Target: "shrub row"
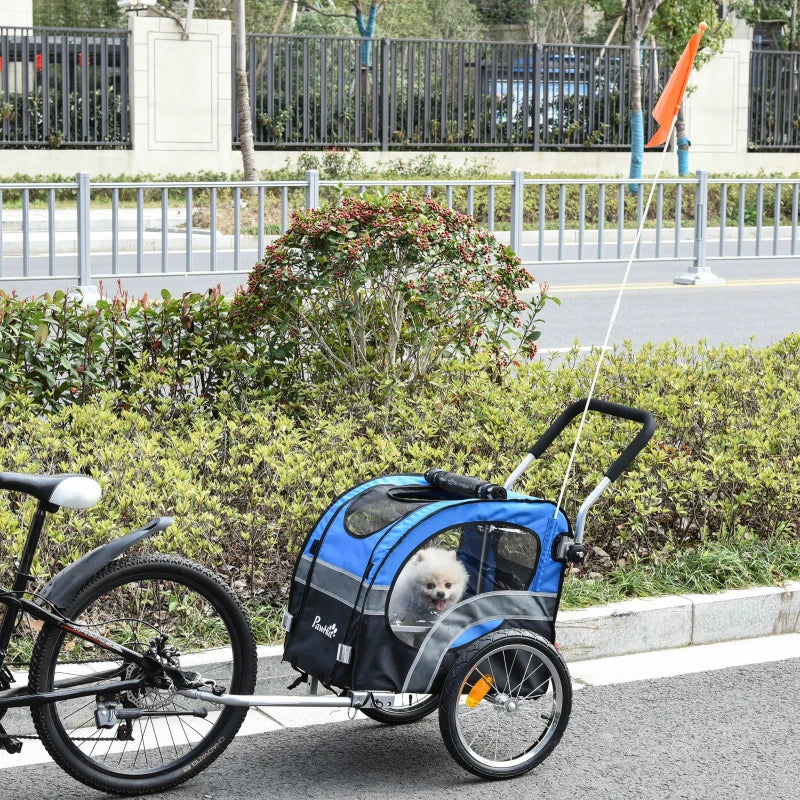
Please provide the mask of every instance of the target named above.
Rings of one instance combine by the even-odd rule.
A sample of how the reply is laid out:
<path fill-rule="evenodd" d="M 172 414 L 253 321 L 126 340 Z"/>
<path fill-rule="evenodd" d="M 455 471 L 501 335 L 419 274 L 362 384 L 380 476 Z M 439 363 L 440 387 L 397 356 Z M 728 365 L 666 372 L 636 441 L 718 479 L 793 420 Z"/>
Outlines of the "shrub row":
<path fill-rule="evenodd" d="M 306 417 L 299 418 L 266 401 L 243 410 L 226 401 L 172 402 L 170 417 L 118 410 L 118 394 L 110 392 L 43 417 L 20 407 L 8 408 L 0 434 L 0 460 L 7 471 L 84 471 L 98 478 L 105 492 L 100 504 L 87 512 L 58 511 L 35 569 L 42 580 L 94 546 L 160 514 L 174 515 L 177 522 L 152 543 L 159 549 L 183 553 L 220 571 L 251 603 L 279 605 L 285 599 L 293 557 L 314 520 L 334 497 L 355 483 L 377 474 L 421 471 L 434 466 L 502 481 L 565 404 L 586 393 L 594 363 L 576 356 L 554 369 L 538 361 L 520 367 L 515 376 L 493 376 L 481 358 L 446 364 L 414 393 L 394 392 L 378 408 L 356 396 L 341 396 L 329 385 L 316 386 Z M 675 342 L 634 351 L 623 347 L 610 354 L 601 374 L 597 396 L 651 410 L 659 423 L 654 439 L 614 489 L 599 501 L 589 518 L 587 541 L 592 547 L 587 572 L 623 571 L 626 561 L 653 562 L 701 550 L 708 542 L 736 543 L 781 541 L 800 534 L 800 338 L 795 335 L 768 349 L 688 347 Z M 587 428 L 565 500 L 571 516 L 636 428 L 630 424 L 596 417 Z M 570 442 L 565 439 L 531 467 L 522 481 L 525 491 L 555 500 L 567 462 Z M 11 557 L 19 551 L 24 533 L 22 506 L 3 504 L 0 513 L 0 580 L 7 579 Z"/>
<path fill-rule="evenodd" d="M 260 173 L 263 180 L 302 180 L 307 169 L 318 169 L 323 180 L 396 180 L 449 179 L 458 180 L 495 178 L 506 181 L 509 174 L 499 174 L 491 160 L 477 158 L 458 168 L 437 160 L 431 153 L 405 160 L 393 158 L 382 168 L 367 167 L 358 151 L 331 150 L 301 154 L 296 163 Z M 730 177 L 726 200 L 726 223 L 738 224 L 740 199 L 743 193 L 745 225 L 757 224 L 758 198 L 756 187 L 737 184 L 735 175 Z M 621 205 L 625 228 L 637 226 L 637 197 L 624 191 L 621 203 L 617 187 L 607 187 L 604 199 L 604 220 L 607 227 L 617 225 Z M 194 174 L 155 176 L 151 174 L 93 176 L 94 181 L 172 181 L 177 182 L 243 180 L 243 175 L 207 171 Z M 578 185 L 566 185 L 563 198 L 564 223 L 567 228 L 577 227 L 580 216 L 580 189 Z M 548 185 L 545 192 L 544 208 L 547 229 L 558 228 L 562 200 L 559 185 Z M 510 187 L 498 186 L 494 198 L 494 219 L 499 230 L 508 227 L 511 195 Z M 539 192 L 528 186 L 524 200 L 524 225 L 531 230 L 538 226 L 540 214 Z M 591 228 L 599 220 L 599 187 L 587 186 L 584 193 L 585 224 Z M 775 186 L 769 186 L 769 176 L 762 176 L 765 183 L 762 198 L 762 224 L 774 223 Z M 488 190 L 484 187 L 476 187 L 473 198 L 473 216 L 481 225 L 488 222 Z M 280 192 L 267 192 L 265 196 L 265 215 L 271 232 L 280 220 Z M 680 198 L 681 218 L 684 226 L 693 224 L 695 199 L 693 187 L 683 187 Z M 708 211 L 710 224 L 718 224 L 721 216 L 721 187 L 713 181 L 709 186 Z M 664 220 L 674 220 L 678 197 L 675 184 L 663 188 L 662 213 Z M 74 181 L 74 176 L 16 174 L 11 182 L 51 182 Z M 786 190 L 781 193 L 779 217 L 782 224 L 790 224 L 793 212 L 793 192 Z M 198 225 L 208 218 L 208 191 L 195 190 L 194 201 L 200 213 L 195 221 Z M 455 187 L 451 192 L 453 207 L 464 213 L 468 209 L 467 188 Z M 289 189 L 288 200 L 290 207 L 299 208 L 305 204 L 305 189 Z M 217 196 L 219 214 L 232 202 L 232 191 L 220 189 Z M 161 189 L 144 190 L 145 203 L 161 203 Z M 323 186 L 320 199 L 327 202 L 335 201 L 340 190 Z M 119 198 L 122 203 L 136 202 L 136 189 L 120 190 Z M 448 201 L 445 187 L 433 187 L 432 198 L 441 203 Z M 185 202 L 185 190 L 173 189 L 168 192 L 173 203 Z M 74 189 L 57 191 L 57 200 L 74 202 Z M 30 192 L 31 202 L 47 202 L 47 191 Z M 232 232 L 232 214 L 230 218 L 218 221 L 222 232 Z M 647 224 L 654 224 L 658 212 L 655 200 L 648 213 Z M 19 192 L 5 191 L 4 203 L 13 205 Z M 421 198 L 425 187 L 409 187 L 412 197 Z M 93 195 L 94 202 L 103 195 L 96 190 Z M 528 175 L 529 178 L 553 176 Z"/>
<path fill-rule="evenodd" d="M 115 390 L 121 405 L 150 409 L 157 400 L 184 401 L 197 397 L 216 399 L 221 391 L 242 391 L 256 373 L 249 365 L 257 355 L 258 339 L 246 338 L 230 318 L 230 303 L 217 290 L 173 299 L 165 289 L 158 303 L 151 303 L 147 296 L 135 301 L 125 294 L 99 301 L 95 307 L 87 307 L 61 292 L 28 300 L 0 293 L 0 408 L 11 406 L 35 407 L 50 411 L 68 404 L 85 402 L 98 391 Z"/>
<path fill-rule="evenodd" d="M 150 409 L 168 403 L 200 399 L 215 402 L 219 397 L 267 391 L 297 404 L 299 383 L 310 390 L 318 380 L 379 396 L 395 381 L 417 382 L 443 360 L 489 350 L 500 372 L 518 358 L 535 357 L 540 314 L 547 298 L 545 286 L 528 302 L 515 293 L 537 288 L 516 255 L 466 216 L 426 200 L 419 203 L 402 194 L 387 195 L 377 191 L 362 198 L 341 198 L 336 204 L 296 214 L 288 231 L 267 249 L 263 260 L 250 274 L 247 289 L 230 303 L 216 291 L 173 298 L 164 289 L 159 304 L 119 296 L 88 309 L 62 292 L 29 301 L 0 294 L 0 406 L 18 402 L 51 410 L 73 402 L 82 403 L 103 387 L 118 390 L 119 406 Z M 148 372 L 156 374 L 156 382 L 142 378 Z"/>

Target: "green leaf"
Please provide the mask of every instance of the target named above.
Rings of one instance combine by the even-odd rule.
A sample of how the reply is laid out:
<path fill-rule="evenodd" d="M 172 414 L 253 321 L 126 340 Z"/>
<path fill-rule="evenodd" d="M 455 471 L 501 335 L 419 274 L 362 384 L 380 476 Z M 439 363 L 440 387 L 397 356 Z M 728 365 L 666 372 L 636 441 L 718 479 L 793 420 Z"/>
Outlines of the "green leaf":
<path fill-rule="evenodd" d="M 48 370 L 36 367 L 33 371 L 42 376 L 47 382 L 49 388 L 55 385 L 56 379 L 54 374 Z"/>
<path fill-rule="evenodd" d="M 36 344 L 41 346 L 45 342 L 48 337 L 49 333 L 49 325 L 45 322 L 41 322 L 37 327 L 34 336 L 34 340 Z"/>

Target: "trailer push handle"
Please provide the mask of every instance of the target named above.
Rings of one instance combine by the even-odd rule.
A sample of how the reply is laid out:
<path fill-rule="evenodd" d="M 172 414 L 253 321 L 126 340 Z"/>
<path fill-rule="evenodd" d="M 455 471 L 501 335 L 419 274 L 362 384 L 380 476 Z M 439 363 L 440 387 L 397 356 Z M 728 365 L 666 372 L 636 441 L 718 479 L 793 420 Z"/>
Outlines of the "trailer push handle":
<path fill-rule="evenodd" d="M 653 435 L 656 425 L 654 417 L 647 411 L 593 398 L 589 403 L 589 410 L 607 415 L 637 422 L 642 426 L 639 432 L 605 473 L 610 482 L 614 482 L 636 457 Z M 574 419 L 582 414 L 586 404 L 586 398 L 571 404 L 553 423 L 541 438 L 529 450 L 534 459 L 540 458 L 543 453 L 568 425 Z"/>
<path fill-rule="evenodd" d="M 623 419 L 637 422 L 642 426 L 639 432 L 607 470 L 604 477 L 582 504 L 576 519 L 574 544 L 571 548 L 576 560 L 581 560 L 582 541 L 587 513 L 591 507 L 608 487 L 617 479 L 649 441 L 655 431 L 656 425 L 654 417 L 647 411 L 593 398 L 589 401 L 588 410 Z M 530 449 L 529 453 L 509 477 L 504 487 L 509 490 L 534 460 L 540 457 L 571 421 L 582 414 L 587 405 L 587 399 L 581 399 L 568 406 L 534 445 Z"/>

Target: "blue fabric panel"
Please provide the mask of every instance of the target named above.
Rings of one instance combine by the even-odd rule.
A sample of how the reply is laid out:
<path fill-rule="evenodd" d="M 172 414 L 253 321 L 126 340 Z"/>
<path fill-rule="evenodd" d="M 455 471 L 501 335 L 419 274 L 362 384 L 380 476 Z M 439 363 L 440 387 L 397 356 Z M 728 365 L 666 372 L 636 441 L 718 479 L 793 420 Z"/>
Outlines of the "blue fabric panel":
<path fill-rule="evenodd" d="M 502 619 L 496 619 L 480 623 L 469 628 L 451 644 L 450 649 L 454 649 L 469 643 L 483 635 L 492 631 L 499 627 L 502 623 Z"/>
<path fill-rule="evenodd" d="M 331 519 L 336 515 L 352 500 L 374 486 L 397 483 L 406 484 L 426 484 L 424 477 L 417 475 L 391 475 L 372 479 L 353 488 L 340 497 L 324 514 L 318 522 L 312 535 L 307 542 L 303 553 L 310 554 L 311 545 L 323 535 Z M 340 544 L 342 556 L 346 556 L 349 549 L 348 544 L 360 541 L 349 535 L 344 529 L 340 518 L 331 526 L 325 538 L 332 537 Z M 334 554 L 325 559 L 334 565 L 349 569 Z M 378 532 L 362 541 L 371 541 L 370 551 L 382 532 Z M 356 573 L 362 575 L 368 561 L 362 561 Z M 346 559 L 352 563 L 352 559 Z"/>
<path fill-rule="evenodd" d="M 558 592 L 563 566 L 561 562 L 552 561 L 552 554 L 553 542 L 559 534 L 567 531 L 568 527 L 563 516 L 559 511 L 559 518 L 553 518 L 551 513 L 544 535 L 540 534 L 542 541 L 542 549 L 537 570 L 530 590 L 540 592 Z"/>

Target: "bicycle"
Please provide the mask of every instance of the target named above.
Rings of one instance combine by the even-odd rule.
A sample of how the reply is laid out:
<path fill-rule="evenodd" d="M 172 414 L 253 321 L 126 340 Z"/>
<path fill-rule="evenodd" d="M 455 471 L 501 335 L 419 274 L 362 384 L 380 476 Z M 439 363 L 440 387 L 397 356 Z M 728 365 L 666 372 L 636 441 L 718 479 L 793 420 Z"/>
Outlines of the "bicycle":
<path fill-rule="evenodd" d="M 247 707 L 222 706 L 179 693 L 201 689 L 214 697 L 227 693 L 251 695 L 256 683 L 256 646 L 251 626 L 236 596 L 208 570 L 184 558 L 160 554 L 130 555 L 127 550 L 168 527 L 174 519 L 164 516 L 95 549 L 62 570 L 39 593 L 30 592 L 32 566 L 48 513 L 60 508 L 87 509 L 99 502 L 101 486 L 89 476 L 68 474 L 47 476 L 0 472 L 0 489 L 22 492 L 38 500 L 20 559 L 14 561 L 15 577 L 11 588 L 0 588 L 0 603 L 5 607 L 0 630 L 0 747 L 13 754 L 21 751 L 23 736 L 7 733 L 1 722 L 9 708 L 29 706 L 37 735 L 55 762 L 73 777 L 94 788 L 119 794 L 139 794 L 164 790 L 190 779 L 211 764 L 227 747 L 245 719 Z M 42 623 L 31 653 L 27 686 L 12 686 L 16 681 L 7 663 L 8 649 L 23 613 Z"/>

